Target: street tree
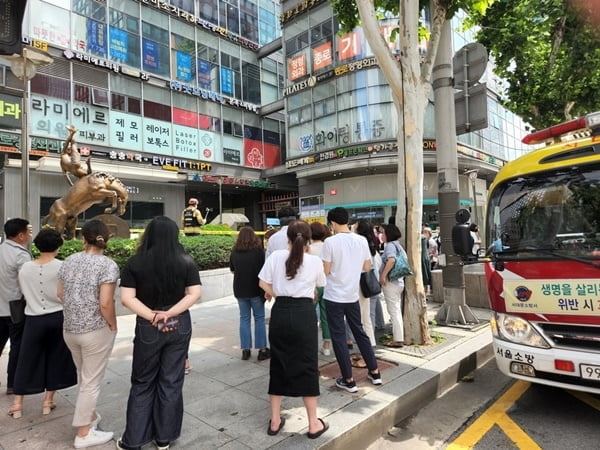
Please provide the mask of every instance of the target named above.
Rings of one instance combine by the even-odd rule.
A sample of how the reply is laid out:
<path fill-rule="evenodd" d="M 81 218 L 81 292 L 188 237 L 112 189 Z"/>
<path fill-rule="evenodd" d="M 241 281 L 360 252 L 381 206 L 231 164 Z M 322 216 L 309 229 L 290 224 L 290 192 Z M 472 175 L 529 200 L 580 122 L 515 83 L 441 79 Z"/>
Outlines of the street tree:
<path fill-rule="evenodd" d="M 482 15 L 490 0 L 432 0 L 428 2 L 412 0 L 330 0 L 344 32 L 349 32 L 359 25 L 390 87 L 399 122 L 397 140 L 398 149 L 397 192 L 397 204 L 396 223 L 401 230 L 414 276 L 406 277 L 406 298 L 404 312 L 405 342 L 426 345 L 432 343 L 426 314 L 426 301 L 421 268 L 421 232 L 423 205 L 423 138 L 424 116 L 431 90 L 431 77 L 440 39 L 442 25 L 460 9 L 468 11 L 477 9 Z M 397 29 L 391 35 L 399 41 L 400 57 L 392 53 L 383 36 L 378 20 L 384 16 L 398 18 Z M 425 7 L 429 7 L 429 37 L 426 54 L 421 55 L 418 48 L 422 39 L 419 17 Z"/>
<path fill-rule="evenodd" d="M 469 18 L 471 24 L 480 26 L 475 38 L 487 48 L 494 61 L 494 71 L 502 80 L 504 105 L 538 130 L 600 109 L 600 35 L 597 24 L 592 20 L 598 8 L 593 3 L 571 0 L 505 0 L 492 3 L 483 16 L 476 13 Z"/>

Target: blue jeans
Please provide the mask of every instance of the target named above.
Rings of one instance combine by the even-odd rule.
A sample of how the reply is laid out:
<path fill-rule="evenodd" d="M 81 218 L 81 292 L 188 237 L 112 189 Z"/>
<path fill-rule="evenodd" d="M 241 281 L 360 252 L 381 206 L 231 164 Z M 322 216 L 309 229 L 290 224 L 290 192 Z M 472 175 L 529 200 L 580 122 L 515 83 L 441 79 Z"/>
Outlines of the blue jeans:
<path fill-rule="evenodd" d="M 180 436 L 184 409 L 182 392 L 184 380 L 184 367 L 191 336 L 191 320 L 189 310 L 179 315 L 179 325 L 177 329 L 166 333 L 161 332 L 148 321 L 139 317 L 136 321 L 131 380 L 131 388 L 127 406 L 126 427 L 121 440 L 127 447 L 140 447 L 154 439 L 160 442 L 172 442 Z"/>
<path fill-rule="evenodd" d="M 259 296 L 250 298 L 237 298 L 240 314 L 240 324 L 239 328 L 240 340 L 240 345 L 241 349 L 252 349 L 251 324 L 251 315 L 254 315 L 254 329 L 255 335 L 254 344 L 256 349 L 262 349 L 267 347 L 265 319 L 265 311 L 263 299 Z"/>

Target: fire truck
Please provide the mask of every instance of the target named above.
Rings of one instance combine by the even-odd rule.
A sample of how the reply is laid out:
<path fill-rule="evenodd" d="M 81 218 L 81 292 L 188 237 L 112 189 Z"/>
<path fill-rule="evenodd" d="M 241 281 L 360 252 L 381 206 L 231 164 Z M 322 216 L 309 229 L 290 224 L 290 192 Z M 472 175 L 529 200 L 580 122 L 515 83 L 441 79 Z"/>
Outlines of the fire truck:
<path fill-rule="evenodd" d="M 546 144 L 507 164 L 500 170 L 489 190 L 486 220 L 486 241 L 489 245 L 486 254 L 479 255 L 485 266 L 490 306 L 493 312 L 491 323 L 496 362 L 500 370 L 508 376 L 547 385 L 600 394 L 600 111 L 527 135 L 522 141 L 528 144 Z M 453 231 L 454 252 L 466 257 L 470 252 L 467 224 L 458 224 Z"/>

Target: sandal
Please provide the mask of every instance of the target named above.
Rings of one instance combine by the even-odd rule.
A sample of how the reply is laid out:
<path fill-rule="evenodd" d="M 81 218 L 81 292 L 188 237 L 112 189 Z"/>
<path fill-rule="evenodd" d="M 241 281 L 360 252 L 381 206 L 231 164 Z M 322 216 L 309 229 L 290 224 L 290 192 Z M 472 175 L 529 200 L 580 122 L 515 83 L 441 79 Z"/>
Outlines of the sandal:
<path fill-rule="evenodd" d="M 9 410 L 8 413 L 9 417 L 10 416 L 14 419 L 18 419 L 22 417 L 22 405 L 20 404 L 13 404 Z"/>
<path fill-rule="evenodd" d="M 352 355 L 351 359 L 351 363 L 352 367 L 359 368 L 367 368 L 367 365 L 361 355 Z"/>
<path fill-rule="evenodd" d="M 325 432 L 329 429 L 329 425 L 324 421 L 320 418 L 317 419 L 322 423 L 323 427 L 322 429 L 314 433 L 307 432 L 307 437 L 311 439 L 315 439 L 319 437 Z"/>
<path fill-rule="evenodd" d="M 189 359 L 186 359 L 185 364 L 184 370 L 184 374 L 187 375 L 191 372 L 191 364 Z"/>
<path fill-rule="evenodd" d="M 53 401 L 44 401 L 42 407 L 42 414 L 45 415 L 49 415 L 51 411 L 55 409 L 56 407 L 56 403 Z"/>

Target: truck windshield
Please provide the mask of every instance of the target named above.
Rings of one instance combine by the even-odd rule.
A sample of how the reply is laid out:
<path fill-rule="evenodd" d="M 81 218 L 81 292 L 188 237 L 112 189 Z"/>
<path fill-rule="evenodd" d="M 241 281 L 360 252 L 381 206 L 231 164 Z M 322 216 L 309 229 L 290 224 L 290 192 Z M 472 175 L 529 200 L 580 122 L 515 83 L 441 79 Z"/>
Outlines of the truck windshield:
<path fill-rule="evenodd" d="M 490 198 L 488 221 L 488 241 L 491 245 L 488 251 L 503 259 L 546 258 L 574 258 L 586 260 L 599 259 L 600 255 L 600 163 L 567 167 L 550 172 L 540 172 L 509 180 L 505 183 L 497 186 Z"/>

